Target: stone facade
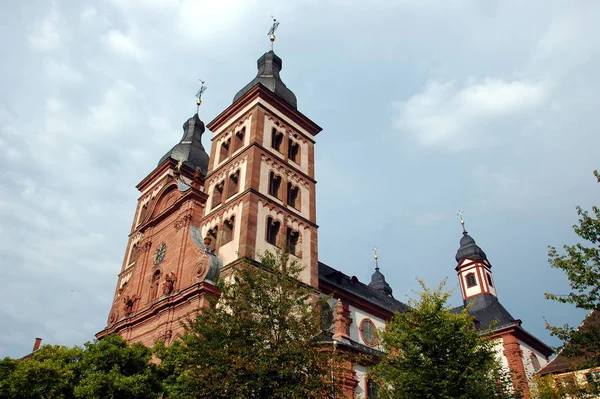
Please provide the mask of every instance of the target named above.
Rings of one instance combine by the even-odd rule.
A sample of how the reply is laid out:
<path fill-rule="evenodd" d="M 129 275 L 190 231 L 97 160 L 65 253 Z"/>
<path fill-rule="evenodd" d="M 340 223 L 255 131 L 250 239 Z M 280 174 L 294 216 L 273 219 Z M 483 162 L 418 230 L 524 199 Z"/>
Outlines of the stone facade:
<path fill-rule="evenodd" d="M 98 339 L 115 332 L 130 342 L 140 342 L 149 346 L 160 340 L 169 343 L 182 333 L 181 321 L 193 316 L 212 298 L 218 298 L 219 291 L 214 284 L 222 270 L 227 273 L 229 265 L 239 262 L 243 257 L 259 260 L 262 253 L 287 248 L 303 267 L 302 281 L 330 298 L 332 350 L 375 357 L 382 351 L 374 334 L 398 311 L 407 311 L 408 307 L 395 299 L 378 266 L 370 284 L 366 284 L 318 261 L 318 227 L 316 223 L 316 189 L 314 151 L 315 137 L 322 129 L 297 110 L 278 73 L 261 76 L 261 60 L 272 59 L 274 63 L 269 68 L 281 67 L 281 59 L 268 52 L 259 62 L 259 83 L 244 89 L 233 103 L 206 126 L 213 132 L 210 158 L 204 153 L 200 139 L 205 127 L 196 114 L 184 124 L 184 138 L 137 187 L 140 195 L 106 328 L 97 334 Z M 545 364 L 549 349 L 523 330 L 497 302 L 490 264 L 483 252 L 465 232 L 459 251 L 461 258 L 456 269 L 465 301 L 480 301 L 485 306 L 496 306 L 508 321 L 495 331 L 499 358 L 516 377 L 527 375 L 523 347 Z M 367 398 L 369 390 L 368 367 L 363 358 L 355 364 L 348 360 L 339 383 L 348 398 Z M 286 96 L 285 100 L 264 85 L 274 79 Z"/>

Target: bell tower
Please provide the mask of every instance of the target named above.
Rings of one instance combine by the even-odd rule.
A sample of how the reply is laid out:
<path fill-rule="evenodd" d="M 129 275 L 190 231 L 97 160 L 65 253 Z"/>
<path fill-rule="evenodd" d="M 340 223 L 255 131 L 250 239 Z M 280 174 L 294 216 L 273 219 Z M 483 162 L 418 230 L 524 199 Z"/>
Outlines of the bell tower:
<path fill-rule="evenodd" d="M 322 129 L 297 110 L 296 95 L 281 81 L 282 60 L 271 50 L 260 57 L 257 62 L 258 70 L 257 76 L 236 94 L 232 104 L 207 125 L 213 133 L 211 154 L 205 186 L 208 199 L 201 225 L 203 235 L 213 238 L 216 253 L 226 266 L 244 257 L 256 260 L 267 250 L 273 252 L 286 249 L 305 267 L 300 279 L 314 287 L 318 286 L 316 203 L 316 182 L 314 178 L 314 138 Z"/>
<path fill-rule="evenodd" d="M 463 230 L 463 236 L 460 241 L 460 245 L 455 258 L 458 264 L 455 269 L 458 275 L 463 301 L 466 301 L 481 295 L 490 295 L 497 297 L 496 290 L 491 270 L 492 266 L 483 250 L 478 246 L 473 238 L 466 232 L 464 221 L 462 217 L 462 212 L 459 212 L 460 220 Z"/>
<path fill-rule="evenodd" d="M 113 301 L 105 329 L 96 334 L 97 339 L 112 333 L 120 334 L 129 342 L 140 342 L 150 347 L 158 340 L 169 342 L 183 331 L 180 321 L 207 304 L 207 297 L 216 297 L 219 291 L 214 284 L 218 276 L 221 263 L 212 250 L 209 242 L 203 238 L 199 227 L 208 195 L 204 191 L 204 181 L 209 162 L 208 155 L 202 146 L 201 137 L 205 130 L 204 124 L 196 113 L 184 123 L 182 140 L 163 156 L 154 170 L 137 185 L 140 193 L 122 267 L 119 273 Z"/>

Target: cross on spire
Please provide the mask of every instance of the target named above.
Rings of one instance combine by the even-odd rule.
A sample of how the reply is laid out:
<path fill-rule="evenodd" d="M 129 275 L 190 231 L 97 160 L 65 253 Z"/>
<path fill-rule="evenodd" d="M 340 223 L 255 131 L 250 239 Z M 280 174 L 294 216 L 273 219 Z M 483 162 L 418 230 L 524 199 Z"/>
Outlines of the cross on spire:
<path fill-rule="evenodd" d="M 197 106 L 197 112 L 199 109 L 199 107 L 202 103 L 202 99 L 201 101 L 202 94 L 206 91 L 207 87 L 204 85 L 205 81 L 201 79 L 199 79 L 201 86 L 195 96 L 197 98 L 196 102 Z"/>
<path fill-rule="evenodd" d="M 461 210 L 459 210 L 457 214 L 459 217 L 461 226 L 462 226 L 463 233 L 466 233 L 465 222 L 463 218 L 463 214 L 465 213 Z"/>
<path fill-rule="evenodd" d="M 273 24 L 268 33 L 267 34 L 271 43 L 271 51 L 273 51 L 273 45 L 276 38 L 275 34 L 274 34 L 278 27 L 280 23 L 279 21 L 278 23 L 275 17 L 271 15 L 272 21 L 273 19 Z"/>
<path fill-rule="evenodd" d="M 379 270 L 378 263 L 378 258 L 379 258 L 378 254 L 377 250 L 378 252 L 378 247 L 374 247 L 373 249 L 374 253 L 374 257 L 376 265 L 376 270 Z"/>

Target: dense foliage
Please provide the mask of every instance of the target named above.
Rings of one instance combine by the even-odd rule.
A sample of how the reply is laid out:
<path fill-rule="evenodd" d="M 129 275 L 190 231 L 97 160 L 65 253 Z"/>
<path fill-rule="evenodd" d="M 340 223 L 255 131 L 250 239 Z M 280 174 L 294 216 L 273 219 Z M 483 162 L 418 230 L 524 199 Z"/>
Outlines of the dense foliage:
<path fill-rule="evenodd" d="M 127 345 L 120 336 L 108 336 L 100 341 L 85 344 L 85 348 L 77 347 L 72 348 L 44 345 L 29 358 L 20 360 L 6 358 L 0 361 L 0 398 L 31 399 L 50 398 L 54 399 L 83 398 L 95 399 L 106 398 L 118 399 L 123 398 L 145 398 L 158 397 L 162 390 L 156 376 L 157 367 L 150 362 L 151 350 L 140 344 Z"/>
<path fill-rule="evenodd" d="M 261 265 L 243 264 L 233 270 L 233 274 L 221 284 L 221 295 L 218 302 L 200 312 L 195 319 L 187 324 L 186 331 L 181 340 L 170 345 L 157 348 L 157 353 L 168 376 L 166 383 L 168 397 L 174 399 L 207 398 L 331 398 L 335 392 L 333 381 L 336 368 L 332 353 L 322 346 L 323 332 L 319 307 L 313 290 L 298 281 L 301 268 L 285 254 L 266 253 L 261 259 Z"/>
<path fill-rule="evenodd" d="M 477 399 L 521 397 L 517 393 L 511 392 L 507 377 L 501 370 L 491 341 L 474 329 L 473 319 L 466 310 L 453 311 L 446 305 L 450 294 L 443 291 L 444 282 L 435 290 L 427 288 L 421 281 L 423 292 L 418 293 L 419 297 L 409 301 L 412 311 L 396 313 L 391 321 L 381 333 L 382 343 L 388 351 L 379 364 L 373 367 L 371 375 L 379 384 L 381 398 L 396 398 Z"/>
<path fill-rule="evenodd" d="M 589 384 L 585 374 L 577 377 L 573 374 L 562 376 L 557 376 L 550 374 L 542 377 L 538 376 L 534 378 L 534 385 L 535 389 L 532 393 L 532 397 L 539 399 L 589 399 L 598 398 L 600 393 L 600 385 L 594 382 Z"/>
<path fill-rule="evenodd" d="M 566 295 L 546 294 L 547 298 L 563 303 L 571 304 L 578 308 L 596 311 L 592 318 L 598 318 L 600 310 L 600 208 L 594 206 L 591 213 L 578 206 L 579 224 L 572 226 L 575 232 L 586 244 L 578 243 L 574 245 L 563 245 L 564 253 L 560 253 L 555 247 L 549 247 L 549 261 L 551 266 L 561 270 L 566 274 L 572 291 Z M 600 322 L 588 322 L 584 328 L 578 329 L 568 325 L 560 326 L 547 326 L 552 334 L 567 344 L 562 347 L 561 355 L 578 359 L 579 363 L 577 367 L 581 368 L 589 366 L 600 365 Z M 600 184 L 600 175 L 598 171 L 594 171 L 597 180 Z"/>

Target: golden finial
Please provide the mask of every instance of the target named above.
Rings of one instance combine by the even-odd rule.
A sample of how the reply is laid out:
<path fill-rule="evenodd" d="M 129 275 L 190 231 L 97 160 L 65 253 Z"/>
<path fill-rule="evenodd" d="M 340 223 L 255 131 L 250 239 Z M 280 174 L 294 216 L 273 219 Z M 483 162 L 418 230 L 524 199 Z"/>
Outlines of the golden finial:
<path fill-rule="evenodd" d="M 206 86 L 204 85 L 205 81 L 201 79 L 199 79 L 201 86 L 197 93 L 195 97 L 197 98 L 196 102 L 197 106 L 197 113 L 199 109 L 199 107 L 202 103 L 201 97 L 202 95 L 206 90 Z"/>
<path fill-rule="evenodd" d="M 184 162 L 184 160 L 179 160 L 176 167 L 176 170 L 180 172 L 182 166 Z"/>
<path fill-rule="evenodd" d="M 378 247 L 374 247 L 373 249 L 374 253 L 374 257 L 376 264 L 376 270 L 379 270 L 378 263 L 378 257 L 379 259 L 378 252 Z"/>
<path fill-rule="evenodd" d="M 273 19 L 273 24 L 268 33 L 269 39 L 271 43 L 271 51 L 273 51 L 273 45 L 276 38 L 275 34 L 274 34 L 277 29 L 279 25 L 279 23 L 274 16 L 271 15 L 272 21 Z"/>
<path fill-rule="evenodd" d="M 465 222 L 463 218 L 463 216 L 464 212 L 461 210 L 459 210 L 457 214 L 459 216 L 461 227 L 462 225 L 463 233 L 466 233 Z"/>

